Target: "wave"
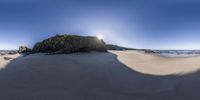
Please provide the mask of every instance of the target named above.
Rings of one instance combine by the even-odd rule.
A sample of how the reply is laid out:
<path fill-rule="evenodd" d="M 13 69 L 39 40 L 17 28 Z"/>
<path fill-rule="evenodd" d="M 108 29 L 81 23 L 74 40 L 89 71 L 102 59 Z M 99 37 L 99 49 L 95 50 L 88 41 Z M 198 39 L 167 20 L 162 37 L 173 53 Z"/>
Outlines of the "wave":
<path fill-rule="evenodd" d="M 200 50 L 151 50 L 151 53 L 153 53 L 165 56 L 174 57 L 180 57 L 191 56 L 195 56 L 200 55 Z"/>

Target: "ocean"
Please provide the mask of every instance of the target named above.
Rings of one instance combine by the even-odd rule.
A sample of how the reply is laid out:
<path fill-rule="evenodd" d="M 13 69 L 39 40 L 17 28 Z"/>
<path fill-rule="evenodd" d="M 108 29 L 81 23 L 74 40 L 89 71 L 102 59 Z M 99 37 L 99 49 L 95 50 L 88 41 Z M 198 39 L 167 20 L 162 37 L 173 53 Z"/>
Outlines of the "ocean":
<path fill-rule="evenodd" d="M 182 57 L 195 56 L 200 55 L 200 50 L 151 50 L 153 51 L 157 54 L 170 57 Z"/>
<path fill-rule="evenodd" d="M 17 50 L 0 50 L 0 55 L 1 55 L 10 54 L 8 53 L 12 54 L 17 52 Z"/>

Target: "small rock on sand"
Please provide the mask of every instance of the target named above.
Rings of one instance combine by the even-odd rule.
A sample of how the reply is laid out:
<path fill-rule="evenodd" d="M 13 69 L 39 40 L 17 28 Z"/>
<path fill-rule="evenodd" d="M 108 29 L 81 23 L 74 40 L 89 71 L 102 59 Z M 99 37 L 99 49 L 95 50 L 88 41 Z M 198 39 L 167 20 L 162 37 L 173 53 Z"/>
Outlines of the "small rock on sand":
<path fill-rule="evenodd" d="M 10 60 L 14 58 L 11 57 L 4 57 L 4 60 Z"/>

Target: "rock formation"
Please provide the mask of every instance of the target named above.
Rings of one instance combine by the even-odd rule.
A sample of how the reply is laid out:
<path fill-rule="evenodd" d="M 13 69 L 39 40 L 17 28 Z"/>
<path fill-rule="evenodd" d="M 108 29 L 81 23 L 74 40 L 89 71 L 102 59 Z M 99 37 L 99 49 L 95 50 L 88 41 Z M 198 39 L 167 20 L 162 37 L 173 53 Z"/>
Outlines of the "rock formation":
<path fill-rule="evenodd" d="M 27 48 L 29 47 L 24 46 L 20 46 L 18 52 L 19 53 L 26 53 L 31 52 L 31 49 Z"/>
<path fill-rule="evenodd" d="M 152 51 L 154 50 L 145 49 L 144 52 L 147 53 L 159 53 L 154 51 Z"/>
<path fill-rule="evenodd" d="M 117 45 L 107 44 L 106 46 L 108 50 L 135 50 L 137 49 L 123 47 Z"/>
<path fill-rule="evenodd" d="M 4 60 L 10 60 L 14 58 L 11 57 L 4 57 Z"/>
<path fill-rule="evenodd" d="M 67 53 L 80 52 L 88 52 L 93 51 L 106 52 L 107 50 L 105 43 L 102 39 L 98 39 L 97 37 L 81 36 L 73 35 L 57 35 L 55 36 L 54 36 L 44 40 L 41 42 L 36 43 L 34 47 L 33 46 L 33 51 L 36 52 L 54 53 L 57 54 Z"/>

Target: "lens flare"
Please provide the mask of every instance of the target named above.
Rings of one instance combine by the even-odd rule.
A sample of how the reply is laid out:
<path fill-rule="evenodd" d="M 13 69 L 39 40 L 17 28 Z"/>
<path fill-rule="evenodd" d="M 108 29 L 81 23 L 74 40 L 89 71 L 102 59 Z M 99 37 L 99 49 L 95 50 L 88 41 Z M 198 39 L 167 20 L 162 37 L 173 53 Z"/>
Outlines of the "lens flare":
<path fill-rule="evenodd" d="M 97 38 L 101 40 L 102 38 L 103 40 L 103 36 L 102 35 L 98 35 Z"/>

